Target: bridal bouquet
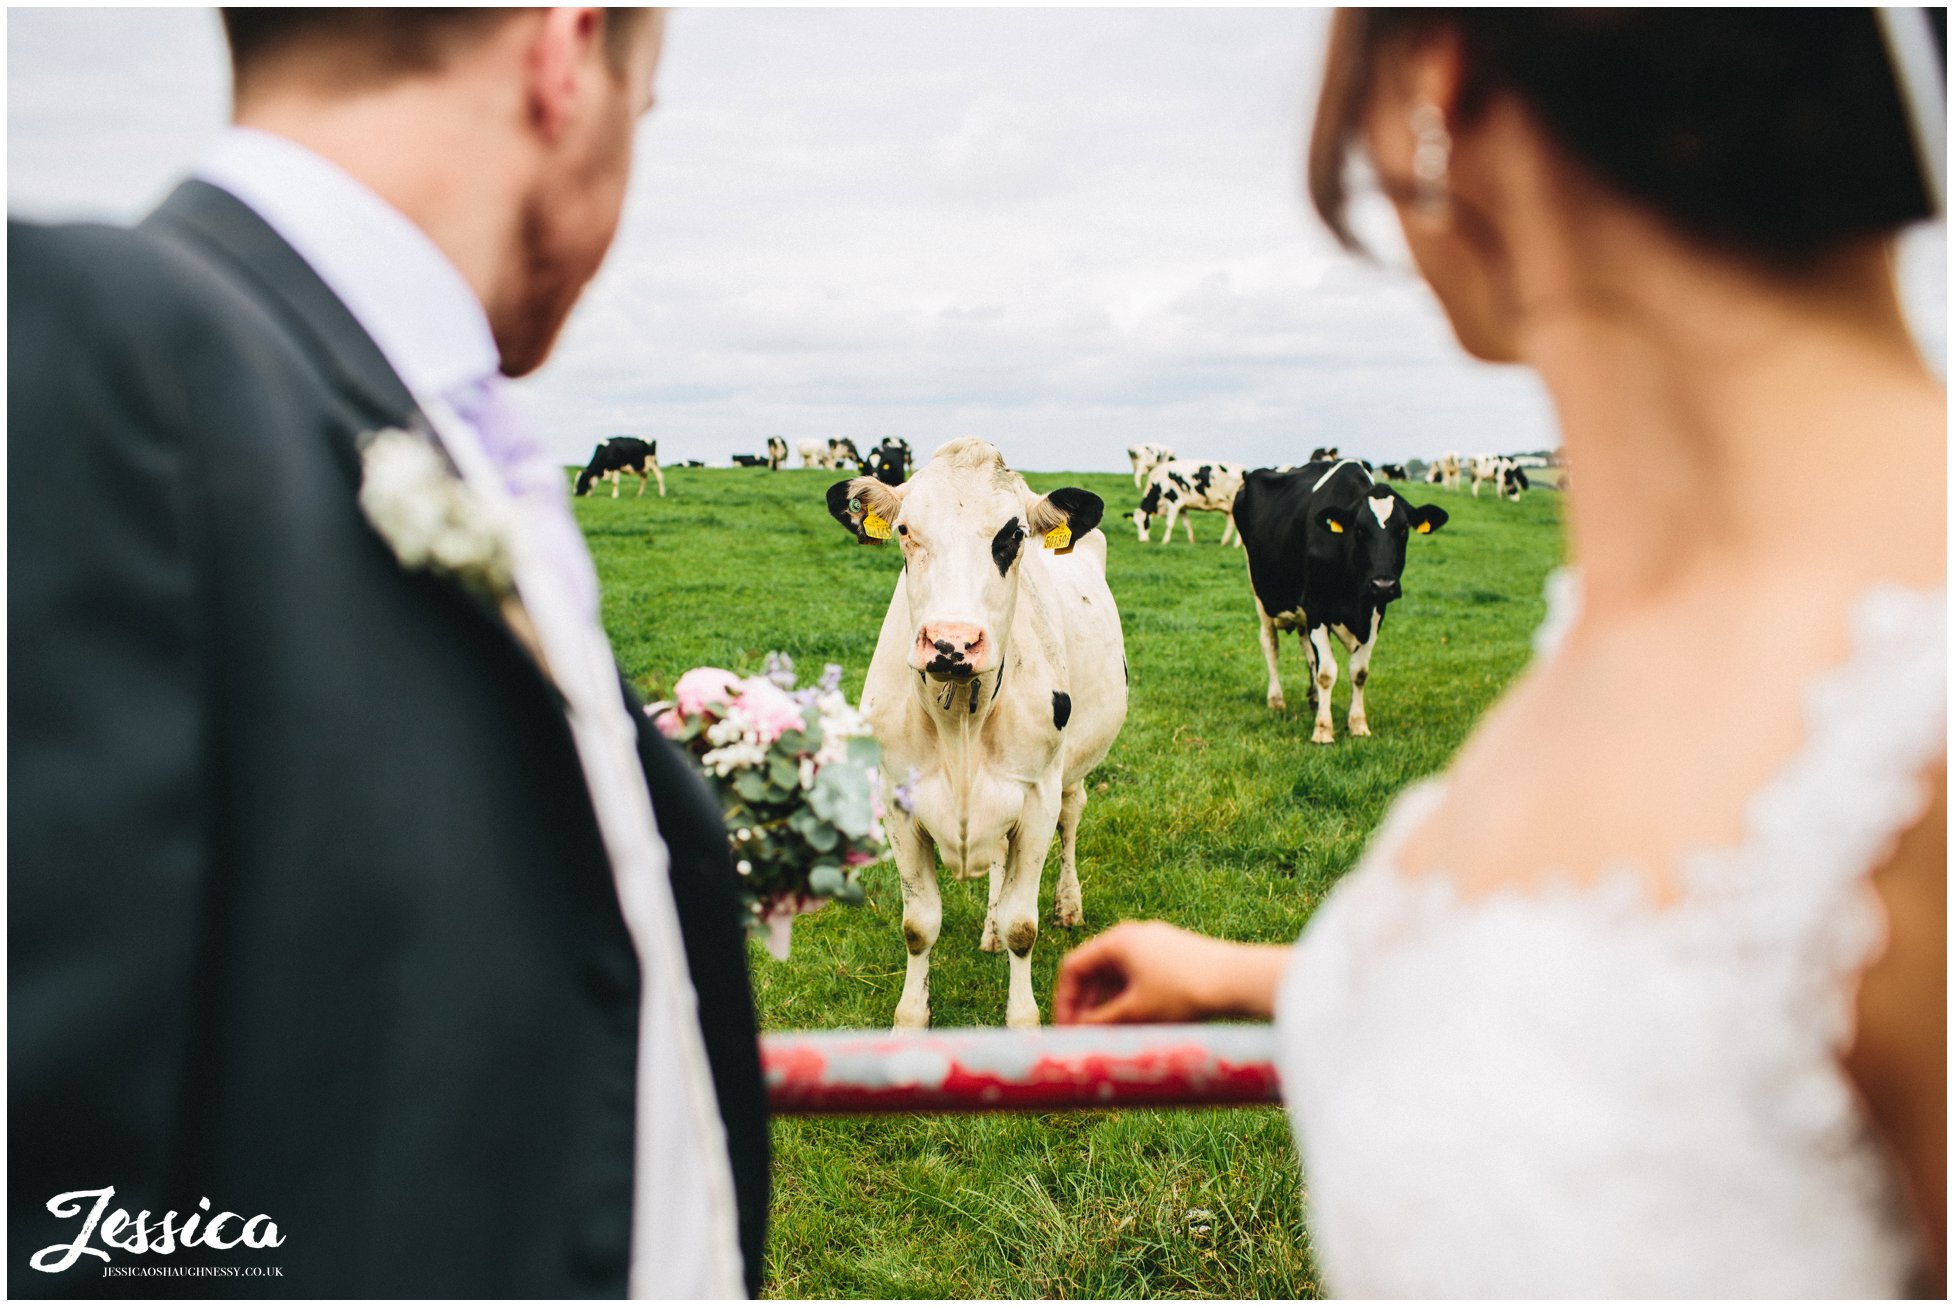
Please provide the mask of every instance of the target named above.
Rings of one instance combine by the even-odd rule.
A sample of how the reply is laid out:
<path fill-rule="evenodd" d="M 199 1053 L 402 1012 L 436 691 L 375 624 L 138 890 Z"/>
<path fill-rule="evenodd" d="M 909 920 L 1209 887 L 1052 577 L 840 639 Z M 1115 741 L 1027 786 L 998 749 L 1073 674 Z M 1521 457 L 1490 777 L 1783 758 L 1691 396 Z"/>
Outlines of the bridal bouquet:
<path fill-rule="evenodd" d="M 878 772 L 881 753 L 863 718 L 840 692 L 841 667 L 829 663 L 816 686 L 797 689 L 791 658 L 772 653 L 761 675 L 746 677 L 715 667 L 692 668 L 675 683 L 672 701 L 648 706 L 658 729 L 687 750 L 718 795 L 730 837 L 750 934 L 764 934 L 775 958 L 787 957 L 792 919 L 834 901 L 861 903 L 858 868 L 888 855 Z"/>

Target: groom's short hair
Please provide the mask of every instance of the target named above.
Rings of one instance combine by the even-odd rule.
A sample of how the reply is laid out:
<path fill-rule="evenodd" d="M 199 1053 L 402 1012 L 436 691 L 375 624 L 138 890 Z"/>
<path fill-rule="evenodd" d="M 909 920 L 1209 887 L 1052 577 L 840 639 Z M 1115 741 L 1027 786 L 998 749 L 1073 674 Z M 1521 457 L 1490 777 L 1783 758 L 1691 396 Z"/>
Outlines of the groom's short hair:
<path fill-rule="evenodd" d="M 234 89 L 241 90 L 252 73 L 283 57 L 312 52 L 329 57 L 321 62 L 334 84 L 350 90 L 385 84 L 400 77 L 437 72 L 457 53 L 464 50 L 522 10 L 510 8 L 322 8 L 228 7 L 219 9 L 231 57 Z M 627 65 L 634 36 L 649 10 L 641 8 L 606 9 L 605 52 L 613 68 L 621 73 Z"/>

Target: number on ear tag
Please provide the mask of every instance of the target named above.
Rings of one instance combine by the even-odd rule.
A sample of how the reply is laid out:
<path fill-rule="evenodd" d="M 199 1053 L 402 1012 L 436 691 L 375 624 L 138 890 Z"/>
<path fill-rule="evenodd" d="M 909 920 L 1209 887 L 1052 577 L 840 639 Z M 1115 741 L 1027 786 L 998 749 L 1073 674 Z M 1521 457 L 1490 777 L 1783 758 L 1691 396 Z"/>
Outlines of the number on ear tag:
<path fill-rule="evenodd" d="M 1058 554 L 1068 554 L 1072 547 L 1072 533 L 1068 523 L 1063 522 L 1046 533 L 1044 537 L 1044 546 Z"/>
<path fill-rule="evenodd" d="M 878 540 L 888 540 L 892 534 L 889 522 L 871 510 L 864 514 L 862 522 L 863 533 L 870 538 Z"/>
<path fill-rule="evenodd" d="M 1337 520 L 1329 519 L 1327 524 L 1331 532 L 1339 534 L 1345 532 L 1343 527 Z"/>

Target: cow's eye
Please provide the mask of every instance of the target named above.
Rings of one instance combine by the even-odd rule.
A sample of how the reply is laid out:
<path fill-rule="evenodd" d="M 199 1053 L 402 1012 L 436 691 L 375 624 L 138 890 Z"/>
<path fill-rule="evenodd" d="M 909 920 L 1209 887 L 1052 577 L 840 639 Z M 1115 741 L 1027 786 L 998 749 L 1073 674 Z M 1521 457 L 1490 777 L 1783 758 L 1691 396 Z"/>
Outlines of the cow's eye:
<path fill-rule="evenodd" d="M 906 524 L 898 524 L 895 529 L 899 535 L 908 536 L 909 530 Z"/>

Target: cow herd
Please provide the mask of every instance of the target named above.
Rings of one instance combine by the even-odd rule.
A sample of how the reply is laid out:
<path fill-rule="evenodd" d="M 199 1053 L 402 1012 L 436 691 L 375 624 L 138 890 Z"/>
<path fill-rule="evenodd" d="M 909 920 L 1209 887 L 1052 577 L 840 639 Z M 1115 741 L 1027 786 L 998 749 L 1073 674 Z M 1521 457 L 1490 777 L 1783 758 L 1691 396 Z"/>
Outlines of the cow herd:
<path fill-rule="evenodd" d="M 928 1026 L 930 960 L 943 919 L 938 873 L 988 881 L 981 949 L 1008 953 L 1007 1025 L 1037 1026 L 1040 1012 L 1030 980 L 1042 868 L 1055 837 L 1061 847 L 1054 918 L 1061 927 L 1084 923 L 1075 845 L 1091 771 L 1105 760 L 1126 719 L 1129 675 L 1121 621 L 1108 582 L 1103 499 L 1079 487 L 1035 494 L 992 445 L 977 439 L 953 440 L 917 469 L 907 442 L 889 437 L 863 455 L 852 440 L 800 440 L 795 447 L 804 466 L 855 469 L 826 492 L 828 513 L 862 545 L 894 546 L 902 558 L 863 689 L 861 709 L 883 751 L 885 785 L 904 787 L 903 803 L 887 802 L 887 822 L 901 885 L 907 972 L 893 1020 L 898 1029 Z M 1160 518 L 1164 545 L 1195 511 L 1223 515 L 1222 543 L 1243 548 L 1259 643 L 1267 665 L 1267 707 L 1285 708 L 1278 656 L 1282 635 L 1295 632 L 1307 667 L 1314 744 L 1335 743 L 1330 695 L 1339 677 L 1336 645 L 1343 646 L 1351 689 L 1346 725 L 1351 736 L 1369 735 L 1363 696 L 1388 607 L 1399 598 L 1412 536 L 1430 535 L 1449 520 L 1438 505 L 1411 503 L 1392 483 L 1409 481 L 1402 465 L 1375 466 L 1325 446 L 1300 465 L 1250 469 L 1229 462 L 1180 459 L 1165 445 L 1143 444 L 1128 450 L 1139 500 L 1131 518 L 1142 543 Z M 608 478 L 615 498 L 623 474 L 659 480 L 655 442 L 616 436 L 600 444 L 577 480 L 577 494 Z M 1446 455 L 1433 462 L 1427 481 L 1456 489 L 1466 475 L 1511 500 L 1528 485 L 1517 459 Z M 772 437 L 765 456 L 741 456 L 736 462 L 779 469 L 789 457 L 785 440 Z"/>
<path fill-rule="evenodd" d="M 1030 973 L 1042 868 L 1055 836 L 1060 850 L 1054 917 L 1061 927 L 1083 924 L 1076 844 L 1090 772 L 1106 758 L 1126 718 L 1129 676 L 1123 633 L 1108 581 L 1103 499 L 1071 486 L 1039 496 L 981 439 L 946 444 L 904 484 L 858 474 L 828 487 L 827 510 L 858 543 L 899 549 L 902 559 L 863 689 L 862 710 L 884 754 L 886 785 L 902 784 L 908 802 L 888 804 L 890 836 L 901 885 L 907 969 L 893 1024 L 900 1030 L 929 1024 L 929 962 L 943 922 L 939 872 L 988 881 L 981 949 L 1009 953 L 1006 1024 L 1033 1027 L 1040 1021 Z M 1285 707 L 1276 660 L 1281 633 L 1296 631 L 1308 666 L 1316 744 L 1335 742 L 1329 699 L 1338 674 L 1333 638 L 1347 654 L 1352 691 L 1347 724 L 1351 735 L 1369 735 L 1363 692 L 1387 607 L 1400 596 L 1409 541 L 1446 525 L 1444 508 L 1412 503 L 1363 463 L 1326 448 L 1304 465 L 1248 470 L 1236 464 L 1175 459 L 1172 449 L 1150 444 L 1129 451 L 1140 502 L 1133 519 L 1143 541 L 1154 516 L 1165 518 L 1164 541 L 1182 511 L 1220 512 L 1246 555 L 1249 585 L 1269 674 L 1267 705 Z"/>

